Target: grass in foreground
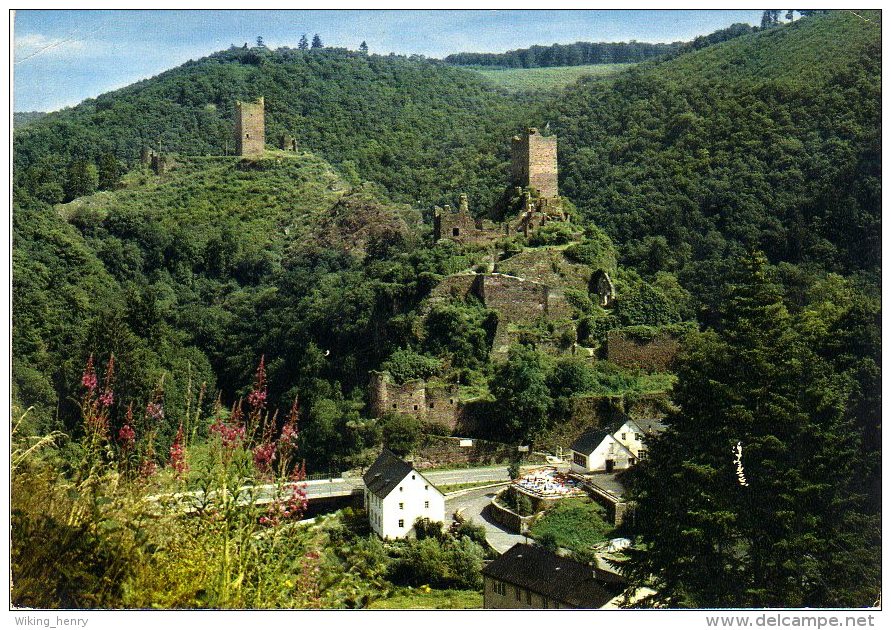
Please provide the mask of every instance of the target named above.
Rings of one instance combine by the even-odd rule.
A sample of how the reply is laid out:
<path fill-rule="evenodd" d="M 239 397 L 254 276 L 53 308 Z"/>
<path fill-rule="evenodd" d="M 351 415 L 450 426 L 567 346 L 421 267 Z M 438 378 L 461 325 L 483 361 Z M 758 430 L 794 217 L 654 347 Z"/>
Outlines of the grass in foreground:
<path fill-rule="evenodd" d="M 555 67 L 529 68 L 485 68 L 470 66 L 464 68 L 482 75 L 491 81 L 498 87 L 505 89 L 511 92 L 520 92 L 564 87 L 573 83 L 583 77 L 606 77 L 625 70 L 636 64 L 630 63 Z"/>
<path fill-rule="evenodd" d="M 472 609 L 483 608 L 482 593 L 476 591 L 460 590 L 434 590 L 423 587 L 417 588 L 407 588 L 388 598 L 374 601 L 368 608 L 375 609 Z"/>

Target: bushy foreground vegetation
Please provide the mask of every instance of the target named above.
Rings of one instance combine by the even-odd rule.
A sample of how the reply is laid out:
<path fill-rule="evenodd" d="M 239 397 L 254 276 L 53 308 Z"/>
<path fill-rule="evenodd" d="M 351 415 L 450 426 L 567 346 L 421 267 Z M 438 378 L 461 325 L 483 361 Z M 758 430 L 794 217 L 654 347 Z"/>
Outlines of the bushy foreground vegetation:
<path fill-rule="evenodd" d="M 141 412 L 129 407 L 124 418 L 115 418 L 111 410 L 115 394 L 115 364 L 112 359 L 100 379 L 91 359 L 82 373 L 82 439 L 73 441 L 60 432 L 37 439 L 29 434 L 26 410 L 12 427 L 13 449 L 12 529 L 13 605 L 43 608 L 360 608 L 391 593 L 405 598 L 404 587 L 459 589 L 457 596 L 448 590 L 430 606 L 461 606 L 474 599 L 467 591 L 480 591 L 485 539 L 480 529 L 466 522 L 444 532 L 441 523 L 419 523 L 418 540 L 384 543 L 369 533 L 365 512 L 349 510 L 322 519 L 319 527 L 298 523 L 306 510 L 305 465 L 297 458 L 298 406 L 295 401 L 286 419 L 268 410 L 265 368 L 262 361 L 246 400 L 235 405 L 228 413 L 218 407 L 212 417 L 205 417 L 198 407 L 178 429 L 168 452 L 157 452 L 158 428 L 168 423 L 161 386 Z"/>

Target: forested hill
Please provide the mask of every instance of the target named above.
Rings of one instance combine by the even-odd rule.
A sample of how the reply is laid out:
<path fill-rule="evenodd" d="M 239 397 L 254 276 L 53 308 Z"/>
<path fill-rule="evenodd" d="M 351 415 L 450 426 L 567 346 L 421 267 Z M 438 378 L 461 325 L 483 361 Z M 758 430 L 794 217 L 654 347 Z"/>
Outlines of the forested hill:
<path fill-rule="evenodd" d="M 645 273 L 672 271 L 706 300 L 719 289 L 724 262 L 732 253 L 755 247 L 764 250 L 772 263 L 803 263 L 813 269 L 866 273 L 877 291 L 880 259 L 881 183 L 881 26 L 879 13 L 834 12 L 748 34 L 661 62 L 648 62 L 605 82 L 580 82 L 542 110 L 560 139 L 561 187 L 588 219 L 604 227 L 620 247 L 625 262 Z"/>
<path fill-rule="evenodd" d="M 673 43 L 649 43 L 633 41 L 629 42 L 578 42 L 571 44 L 553 44 L 549 46 L 536 45 L 528 48 L 508 51 L 504 53 L 483 53 L 465 52 L 448 55 L 442 60 L 449 65 L 490 66 L 509 68 L 521 68 L 571 66 L 593 64 L 632 63 L 642 61 L 677 51 L 684 45 L 679 42 Z"/>
<path fill-rule="evenodd" d="M 479 75 L 421 58 L 368 55 L 337 49 L 297 49 L 235 48 L 190 62 L 162 74 L 47 116 L 15 134 L 15 170 L 18 189 L 38 191 L 45 201 L 59 202 L 63 189 L 66 168 L 74 157 L 98 163 L 106 154 L 132 165 L 143 146 L 161 146 L 162 151 L 194 155 L 232 153 L 231 131 L 235 100 L 266 97 L 267 143 L 274 145 L 282 132 L 295 136 L 300 147 L 317 153 L 341 168 L 347 175 L 381 184 L 396 198 L 405 202 L 456 203 L 458 191 L 469 193 L 471 199 L 484 201 L 497 191 L 506 174 L 507 138 L 526 122 L 518 98 L 497 90 Z"/>

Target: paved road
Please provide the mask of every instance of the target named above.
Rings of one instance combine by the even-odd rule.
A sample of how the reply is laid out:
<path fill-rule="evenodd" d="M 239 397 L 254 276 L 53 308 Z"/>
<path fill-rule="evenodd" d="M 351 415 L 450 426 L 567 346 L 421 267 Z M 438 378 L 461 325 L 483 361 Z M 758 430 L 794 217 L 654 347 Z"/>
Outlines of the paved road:
<path fill-rule="evenodd" d="M 458 496 L 447 498 L 446 503 L 446 519 L 450 521 L 452 513 L 463 507 L 462 514 L 477 524 L 482 525 L 486 528 L 486 538 L 490 545 L 500 553 L 504 553 L 516 543 L 526 541 L 525 537 L 508 531 L 490 519 L 486 509 L 492 498 L 503 486 L 471 490 Z"/>
<path fill-rule="evenodd" d="M 509 481 L 508 469 L 507 465 L 500 466 L 433 471 L 421 471 L 424 476 L 435 485 L 439 486 L 488 481 L 495 482 L 503 481 L 505 482 Z"/>

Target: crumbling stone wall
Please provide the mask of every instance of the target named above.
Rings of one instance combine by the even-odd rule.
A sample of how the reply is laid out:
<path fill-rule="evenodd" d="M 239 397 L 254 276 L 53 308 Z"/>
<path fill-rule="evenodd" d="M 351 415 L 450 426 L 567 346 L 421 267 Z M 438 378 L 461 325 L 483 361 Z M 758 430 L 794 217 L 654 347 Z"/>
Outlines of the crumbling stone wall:
<path fill-rule="evenodd" d="M 623 367 L 636 368 L 651 371 L 668 371 L 680 348 L 680 340 L 675 336 L 668 333 L 660 333 L 649 339 L 642 339 L 623 329 L 608 331 L 607 338 L 607 359 L 616 364 Z"/>
<path fill-rule="evenodd" d="M 553 198 L 558 197 L 557 140 L 556 136 L 545 137 L 539 134 L 537 128 L 527 128 L 526 133 L 514 137 L 512 141 L 512 180 L 515 185 L 537 189 L 542 198 Z"/>
<path fill-rule="evenodd" d="M 496 272 L 517 276 L 545 284 L 551 287 L 560 287 L 584 291 L 588 291 L 592 273 L 591 269 L 588 265 L 572 262 L 566 258 L 561 250 L 529 248 L 496 263 L 495 268 Z"/>
<path fill-rule="evenodd" d="M 530 323 L 547 315 L 548 293 L 548 287 L 540 283 L 514 276 L 494 273 L 496 274 L 479 274 L 479 295 L 485 306 L 498 312 L 499 322 Z"/>
<path fill-rule="evenodd" d="M 420 446 L 413 451 L 413 465 L 420 470 L 436 467 L 440 467 L 464 465 L 480 465 L 507 464 L 516 459 L 518 455 L 523 455 L 523 461 L 532 463 L 545 462 L 544 458 L 533 453 L 518 453 L 516 444 L 508 444 L 476 438 L 469 439 L 456 437 L 427 435 Z M 462 442 L 470 445 L 461 446 Z"/>
<path fill-rule="evenodd" d="M 236 153 L 240 156 L 255 156 L 262 155 L 265 149 L 265 111 L 264 98 L 260 97 L 255 103 L 237 101 L 235 107 L 235 127 Z"/>
<path fill-rule="evenodd" d="M 142 165 L 150 168 L 156 175 L 160 175 L 171 169 L 175 163 L 171 156 L 167 155 L 162 155 L 151 149 L 144 147 L 141 152 L 140 159 Z"/>
<path fill-rule="evenodd" d="M 616 298 L 616 291 L 613 283 L 608 273 L 603 270 L 599 270 L 593 276 L 590 283 L 591 287 L 591 293 L 597 294 L 599 301 L 599 306 L 607 308 L 613 306 Z"/>
<path fill-rule="evenodd" d="M 292 136 L 288 134 L 281 134 L 279 141 L 279 149 L 285 151 L 297 152 L 297 143 L 296 139 Z"/>
<path fill-rule="evenodd" d="M 372 415 L 379 417 L 389 413 L 412 415 L 424 421 L 437 424 L 451 430 L 457 425 L 461 412 L 461 408 L 456 385 L 433 382 L 427 382 L 422 379 L 415 379 L 402 384 L 395 383 L 388 372 L 372 372 L 369 389 L 370 407 Z"/>
<path fill-rule="evenodd" d="M 461 194 L 458 208 L 453 210 L 448 204 L 443 208 L 436 207 L 434 211 L 434 236 L 435 240 L 449 239 L 462 244 L 483 244 L 495 242 L 506 235 L 505 228 L 487 220 L 476 219 L 470 214 L 467 194 Z"/>

